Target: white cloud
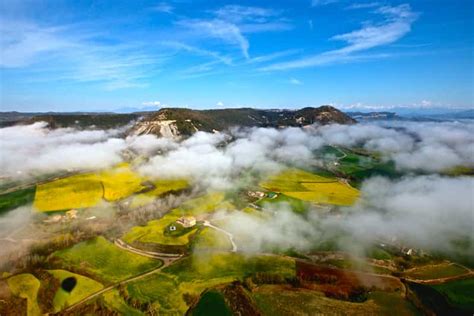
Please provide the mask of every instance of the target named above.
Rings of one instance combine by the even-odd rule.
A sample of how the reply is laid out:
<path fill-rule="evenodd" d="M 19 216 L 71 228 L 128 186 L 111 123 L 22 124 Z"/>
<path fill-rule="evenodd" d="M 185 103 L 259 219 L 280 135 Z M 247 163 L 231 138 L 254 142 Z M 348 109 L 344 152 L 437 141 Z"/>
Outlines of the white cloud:
<path fill-rule="evenodd" d="M 272 9 L 258 7 L 235 5 L 227 5 L 213 12 L 217 18 L 235 23 L 248 22 L 255 22 L 260 23 L 267 22 L 271 18 L 280 15 L 280 11 Z"/>
<path fill-rule="evenodd" d="M 338 2 L 340 0 L 312 0 L 311 2 L 311 6 L 315 7 L 318 6 L 323 6 L 334 3 Z"/>
<path fill-rule="evenodd" d="M 234 24 L 226 22 L 225 21 L 216 19 L 212 20 L 187 19 L 178 21 L 177 24 L 186 28 L 193 32 L 203 35 L 207 37 L 216 38 L 233 45 L 237 45 L 240 49 L 245 58 L 249 59 L 249 43 L 247 39 L 243 36 L 238 26 Z"/>
<path fill-rule="evenodd" d="M 403 4 L 395 7 L 385 6 L 375 10 L 378 14 L 382 15 L 385 19 L 383 23 L 379 24 L 366 23 L 362 28 L 351 32 L 337 35 L 330 38 L 333 40 L 344 41 L 347 45 L 343 48 L 325 52 L 317 55 L 306 57 L 300 59 L 287 62 L 277 63 L 260 69 L 264 71 L 285 70 L 299 68 L 311 67 L 330 64 L 334 63 L 375 58 L 388 57 L 388 55 L 384 54 L 358 55 L 356 53 L 395 42 L 411 31 L 411 24 L 417 19 L 417 14 L 413 12 L 408 4 Z"/>
<path fill-rule="evenodd" d="M 161 106 L 161 102 L 159 101 L 146 101 L 141 103 L 143 104 L 141 105 L 148 106 L 159 106 L 157 107 Z"/>
<path fill-rule="evenodd" d="M 295 78 L 290 78 L 289 81 L 291 84 L 296 85 L 302 85 L 303 83 L 303 82 Z"/>
<path fill-rule="evenodd" d="M 224 105 L 225 104 L 221 101 L 218 101 L 216 104 L 216 106 L 223 107 Z"/>

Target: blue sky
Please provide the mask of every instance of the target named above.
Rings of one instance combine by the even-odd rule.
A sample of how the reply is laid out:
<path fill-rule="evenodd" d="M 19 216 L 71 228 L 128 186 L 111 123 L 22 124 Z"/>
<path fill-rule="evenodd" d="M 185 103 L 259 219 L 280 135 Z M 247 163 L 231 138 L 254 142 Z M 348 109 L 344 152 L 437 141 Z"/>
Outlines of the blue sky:
<path fill-rule="evenodd" d="M 75 111 L 112 110 L 125 107 L 184 106 L 195 108 L 240 107 L 279 108 L 293 108 L 331 104 L 344 109 L 377 109 L 397 106 L 418 107 L 459 107 L 468 108 L 473 106 L 474 2 L 470 0 L 365 1 L 323 0 L 252 1 L 120 1 L 33 1 L 3 0 L 0 9 L 0 37 L 1 110 L 34 111 Z"/>

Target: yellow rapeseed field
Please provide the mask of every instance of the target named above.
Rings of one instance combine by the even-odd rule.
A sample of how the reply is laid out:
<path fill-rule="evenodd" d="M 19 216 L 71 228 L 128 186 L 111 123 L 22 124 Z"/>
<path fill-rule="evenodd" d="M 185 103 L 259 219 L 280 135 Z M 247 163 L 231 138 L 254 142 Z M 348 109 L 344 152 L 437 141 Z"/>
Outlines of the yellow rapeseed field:
<path fill-rule="evenodd" d="M 265 189 L 271 191 L 279 192 L 291 197 L 306 201 L 315 203 L 339 205 L 352 205 L 359 198 L 359 191 L 348 184 L 338 181 L 338 179 L 331 177 L 326 177 L 314 174 L 298 169 L 287 169 L 275 175 L 271 176 L 266 180 L 261 182 L 260 186 Z"/>
<path fill-rule="evenodd" d="M 131 170 L 128 164 L 120 164 L 114 168 L 98 173 L 92 173 L 76 175 L 43 184 L 37 186 L 34 203 L 34 207 L 40 211 L 53 211 L 66 210 L 74 208 L 82 208 L 91 207 L 97 204 L 103 199 L 107 201 L 115 201 L 126 197 L 145 188 L 141 184 L 143 179 Z"/>
<path fill-rule="evenodd" d="M 103 187 L 99 177 L 95 174 L 83 174 L 69 177 L 38 185 L 35 193 L 34 206 L 38 211 L 50 211 L 65 210 L 73 208 L 82 208 L 94 206 L 103 198 Z"/>

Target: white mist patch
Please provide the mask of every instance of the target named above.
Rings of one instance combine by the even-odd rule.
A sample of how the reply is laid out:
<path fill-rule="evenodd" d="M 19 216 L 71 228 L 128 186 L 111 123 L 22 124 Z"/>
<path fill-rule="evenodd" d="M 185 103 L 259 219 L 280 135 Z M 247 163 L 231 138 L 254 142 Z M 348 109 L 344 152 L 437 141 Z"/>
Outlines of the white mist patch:
<path fill-rule="evenodd" d="M 451 178 L 436 176 L 431 176 L 408 177 L 398 181 L 392 181 L 382 178 L 372 178 L 364 183 L 361 190 L 363 196 L 359 204 L 345 210 L 349 213 L 343 221 L 330 223 L 340 227 L 365 240 L 372 240 L 376 237 L 384 237 L 388 240 L 395 237 L 417 247 L 439 251 L 448 251 L 453 248 L 453 242 L 464 240 L 470 241 L 471 254 L 474 249 L 474 178 L 467 177 Z"/>
<path fill-rule="evenodd" d="M 121 161 L 120 152 L 126 148 L 125 140 L 117 138 L 118 130 L 88 130 L 80 131 L 68 128 L 51 130 L 46 127 L 46 123 L 40 122 L 29 125 L 23 125 L 4 128 L 0 129 L 0 146 L 1 150 L 0 169 L 3 175 L 20 177 L 27 176 L 31 173 L 45 173 L 73 169 L 78 170 L 106 168 Z"/>

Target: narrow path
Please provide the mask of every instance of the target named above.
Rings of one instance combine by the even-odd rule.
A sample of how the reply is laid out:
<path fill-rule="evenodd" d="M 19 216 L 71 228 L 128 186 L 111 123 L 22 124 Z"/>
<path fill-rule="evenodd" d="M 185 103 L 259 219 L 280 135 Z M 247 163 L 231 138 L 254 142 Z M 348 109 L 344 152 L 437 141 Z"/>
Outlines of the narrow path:
<path fill-rule="evenodd" d="M 56 314 L 61 314 L 61 313 L 70 311 L 87 302 L 121 285 L 127 284 L 131 282 L 139 280 L 160 271 L 175 262 L 182 258 L 182 256 L 172 259 L 167 257 L 167 260 L 163 260 L 163 265 L 155 269 L 136 275 L 121 281 L 117 282 L 102 289 L 71 305 Z M 122 248 L 122 249 L 129 250 L 129 249 Z"/>
<path fill-rule="evenodd" d="M 205 226 L 210 227 L 227 235 L 232 245 L 232 249 L 231 252 L 237 252 L 237 246 L 234 241 L 234 238 L 232 234 L 223 229 L 213 225 L 213 224 L 206 220 L 203 224 Z"/>

